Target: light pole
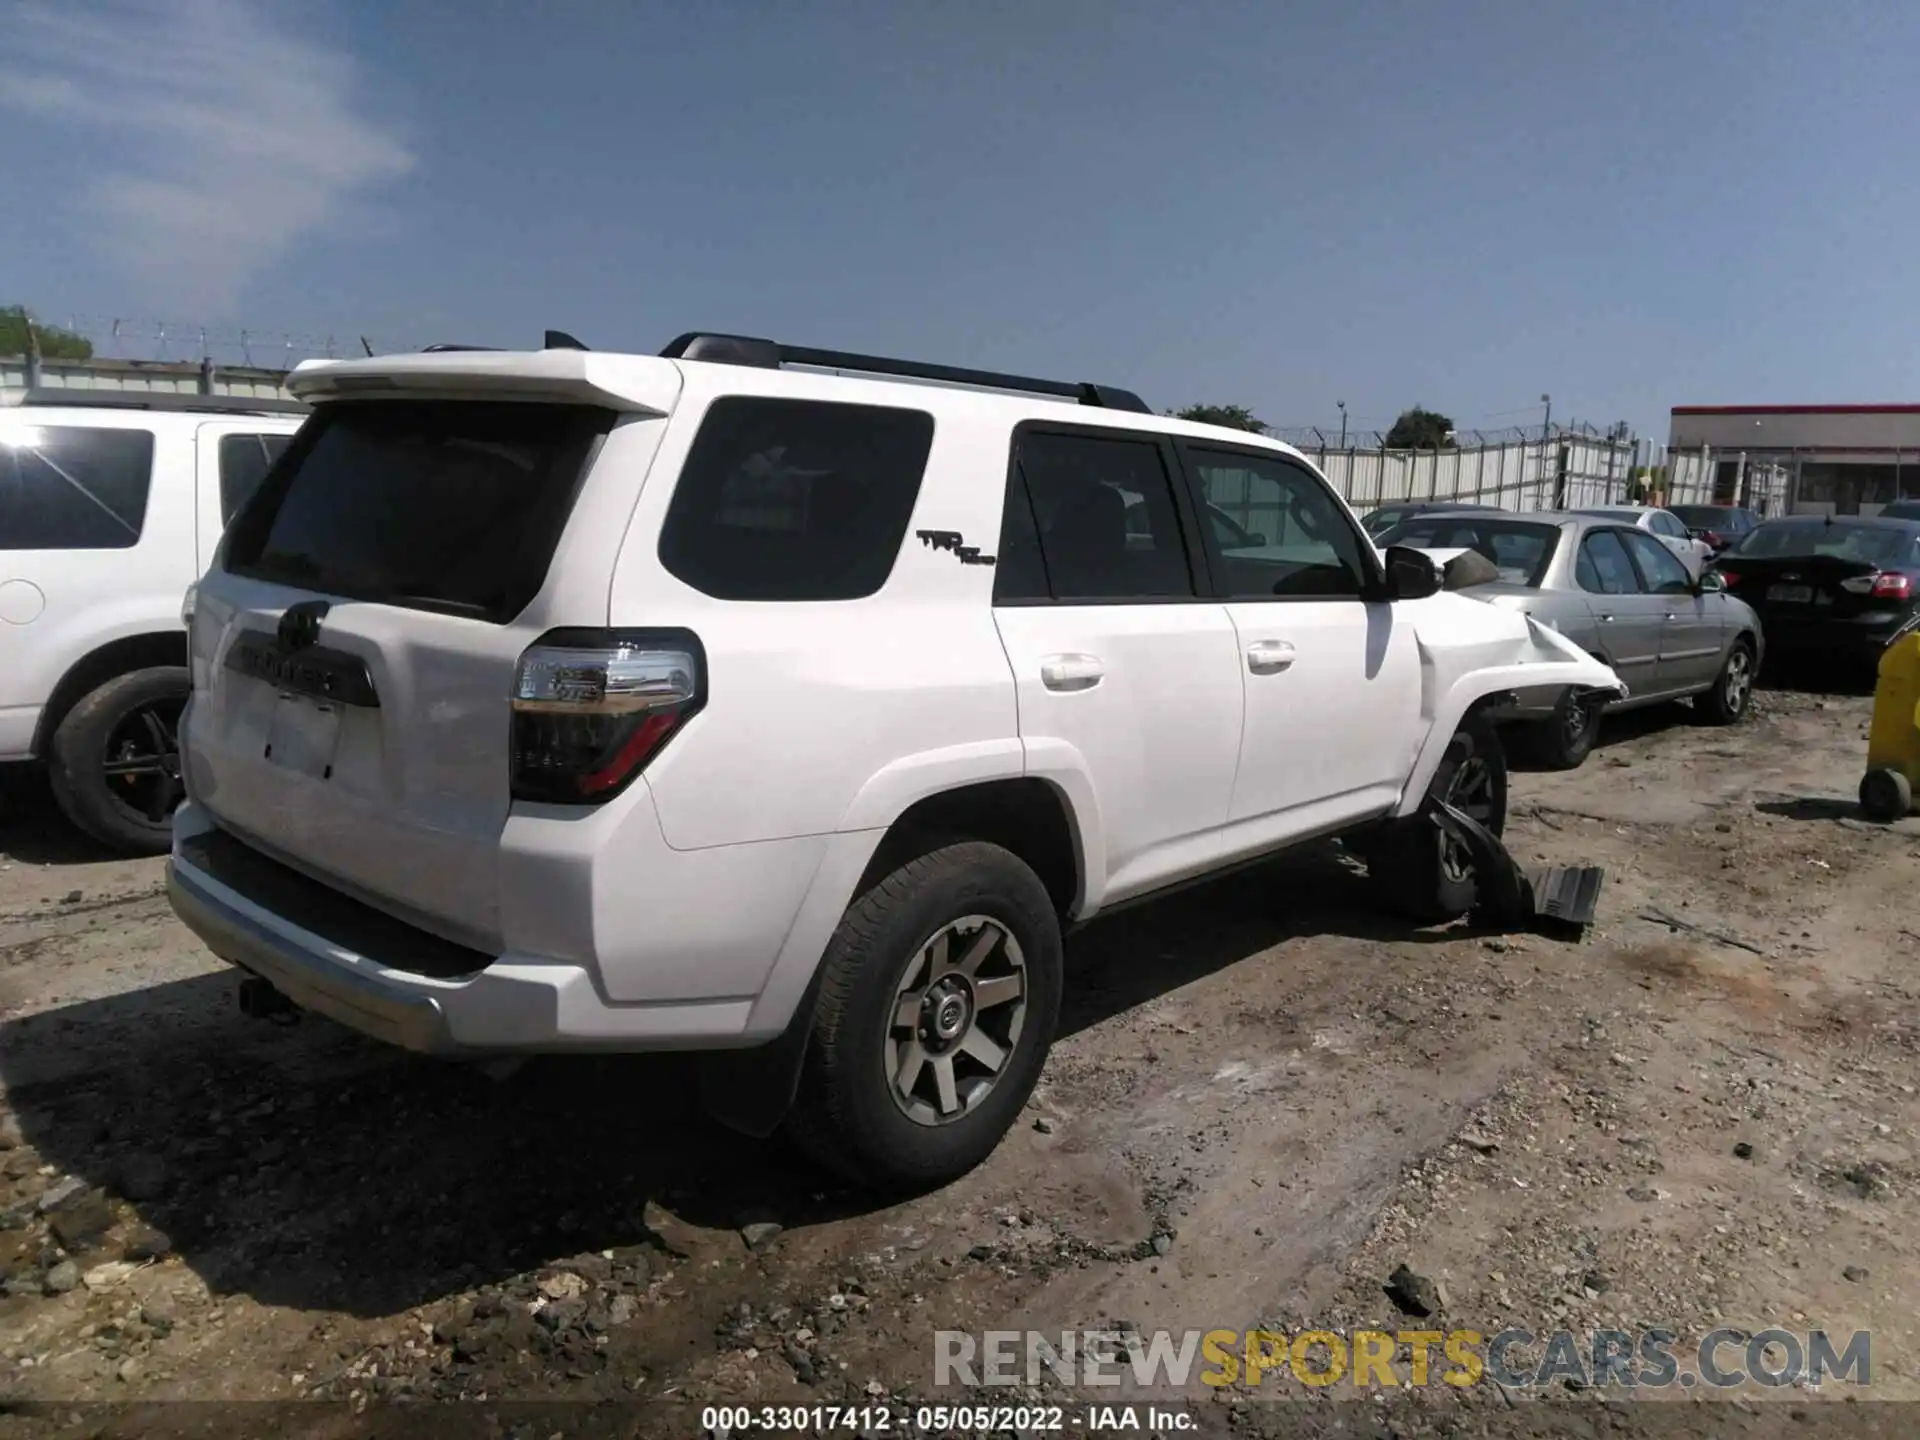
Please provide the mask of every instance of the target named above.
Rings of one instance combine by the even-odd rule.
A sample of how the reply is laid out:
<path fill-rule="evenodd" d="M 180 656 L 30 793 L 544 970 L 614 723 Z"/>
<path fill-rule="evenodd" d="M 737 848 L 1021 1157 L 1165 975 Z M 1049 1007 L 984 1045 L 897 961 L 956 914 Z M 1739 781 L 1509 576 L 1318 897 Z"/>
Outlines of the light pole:
<path fill-rule="evenodd" d="M 1347 410 L 1344 400 L 1337 400 L 1336 405 L 1342 415 L 1339 447 L 1343 453 L 1346 447 L 1347 423 Z"/>
<path fill-rule="evenodd" d="M 1543 421 L 1542 441 L 1543 447 L 1550 437 L 1551 415 L 1551 398 L 1549 394 L 1543 393 L 1539 398 L 1545 409 Z"/>

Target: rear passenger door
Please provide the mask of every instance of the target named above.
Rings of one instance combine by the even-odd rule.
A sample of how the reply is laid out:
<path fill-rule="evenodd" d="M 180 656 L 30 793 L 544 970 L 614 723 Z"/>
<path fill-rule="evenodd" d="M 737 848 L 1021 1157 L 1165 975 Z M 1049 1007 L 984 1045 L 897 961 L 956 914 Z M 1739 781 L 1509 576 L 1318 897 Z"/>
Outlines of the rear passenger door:
<path fill-rule="evenodd" d="M 1576 583 L 1585 594 L 1593 619 L 1597 646 L 1634 697 L 1658 691 L 1657 674 L 1665 612 L 1664 598 L 1648 594 L 1626 545 L 1637 538 L 1658 548 L 1658 543 L 1624 527 L 1589 530 L 1582 538 L 1576 561 Z"/>
<path fill-rule="evenodd" d="M 1226 514 L 1253 543 L 1225 547 L 1209 536 L 1211 574 L 1233 624 L 1246 698 L 1246 714 L 1229 818 L 1251 848 L 1262 848 L 1380 813 L 1396 801 L 1423 730 L 1419 657 L 1412 619 L 1381 597 L 1372 549 L 1324 482 L 1303 464 L 1275 452 L 1184 442 L 1179 447 L 1201 503 Z"/>
<path fill-rule="evenodd" d="M 1719 669 L 1724 609 L 1720 596 L 1695 594 L 1695 585 L 1685 566 L 1670 550 L 1637 530 L 1623 536 L 1639 571 L 1643 585 L 1661 604 L 1661 640 L 1655 682 L 1662 692 L 1703 687 L 1713 680 Z"/>
<path fill-rule="evenodd" d="M 1157 436 L 1078 427 L 1022 426 L 1015 433 L 996 576 L 994 617 L 1016 678 L 1020 729 L 1031 773 L 1086 777 L 1104 841 L 1104 860 L 1089 855 L 1088 898 L 1112 902 L 1206 869 L 1218 852 L 1217 832 L 1227 819 L 1241 738 L 1242 686 L 1234 628 L 1222 606 L 1200 597 L 1196 515 L 1175 486 L 1176 462 L 1168 442 Z"/>
<path fill-rule="evenodd" d="M 258 486 L 271 464 L 288 447 L 292 434 L 267 432 L 242 422 L 214 421 L 201 424 L 196 430 L 196 504 L 197 572 L 204 574 L 227 524 Z"/>

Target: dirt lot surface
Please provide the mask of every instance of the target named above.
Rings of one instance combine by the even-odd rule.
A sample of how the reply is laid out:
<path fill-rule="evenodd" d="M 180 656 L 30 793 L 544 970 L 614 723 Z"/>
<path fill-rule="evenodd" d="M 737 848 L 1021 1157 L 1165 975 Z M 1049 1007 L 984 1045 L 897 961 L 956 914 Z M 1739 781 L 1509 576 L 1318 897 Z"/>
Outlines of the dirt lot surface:
<path fill-rule="evenodd" d="M 510 1074 L 404 1058 L 316 1020 L 283 1029 L 239 1016 L 232 981 L 170 916 L 158 862 L 100 862 L 31 797 L 0 819 L 0 1398 L 61 1403 L 0 1417 L 0 1433 L 162 1433 L 174 1426 L 346 1435 L 354 1408 L 395 1398 L 624 1403 L 489 1421 L 484 1433 L 693 1435 L 707 1404 L 894 1404 L 931 1395 L 935 1330 L 1152 1328 L 1674 1330 L 1679 1354 L 1713 1328 L 1872 1331 L 1872 1399 L 1920 1400 L 1913 1294 L 1920 1293 L 1919 821 L 1873 827 L 1853 813 L 1870 701 L 1767 691 L 1736 730 L 1691 726 L 1683 709 L 1617 722 L 1580 772 L 1515 775 L 1509 844 L 1521 858 L 1607 866 L 1599 923 L 1584 943 L 1405 928 L 1373 908 L 1363 880 L 1335 846 L 1108 919 L 1071 940 L 1066 1028 L 1029 1113 L 986 1167 L 945 1191 L 884 1208 L 827 1184 L 777 1146 L 741 1142 L 703 1122 L 676 1061 L 539 1063 Z M 1749 1434 L 1790 1410 L 1796 1434 L 1868 1434 L 1861 1412 L 1920 1410 L 1834 1403 L 1848 1385 L 1725 1393 L 1432 1385 L 1355 1403 L 1351 1386 L 1310 1390 L 1280 1368 L 1256 1385 L 1190 1386 L 1172 1405 L 1204 1430 L 1298 1434 L 1322 1420 L 1351 1434 Z M 1046 1376 L 1039 1390 L 948 1390 L 942 1401 L 1065 1400 L 1068 1431 L 1087 1425 L 1085 1399 L 1125 1402 L 1131 1390 L 1064 1393 Z M 1384 1289 L 1399 1265 L 1424 1276 L 1432 1320 L 1413 1319 Z M 270 1412 L 229 1407 L 86 1408 L 177 1400 L 342 1402 Z"/>

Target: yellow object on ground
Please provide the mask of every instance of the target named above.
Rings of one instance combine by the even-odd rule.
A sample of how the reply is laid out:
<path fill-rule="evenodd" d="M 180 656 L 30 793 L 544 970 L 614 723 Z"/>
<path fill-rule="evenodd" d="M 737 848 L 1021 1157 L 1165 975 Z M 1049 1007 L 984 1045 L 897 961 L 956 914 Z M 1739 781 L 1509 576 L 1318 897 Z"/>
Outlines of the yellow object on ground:
<path fill-rule="evenodd" d="M 1920 633 L 1910 633 L 1889 646 L 1880 659 L 1868 748 L 1867 772 L 1861 783 L 1859 795 L 1861 806 L 1870 818 L 1889 822 L 1911 813 L 1914 787 L 1920 786 Z"/>

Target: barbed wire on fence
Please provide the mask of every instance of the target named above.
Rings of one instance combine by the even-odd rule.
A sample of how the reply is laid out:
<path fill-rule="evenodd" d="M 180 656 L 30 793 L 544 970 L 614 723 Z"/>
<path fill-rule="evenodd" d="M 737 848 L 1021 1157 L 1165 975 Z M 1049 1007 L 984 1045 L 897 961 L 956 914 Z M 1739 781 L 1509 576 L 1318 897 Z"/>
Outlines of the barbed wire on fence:
<path fill-rule="evenodd" d="M 1514 426 L 1484 429 L 1456 429 L 1454 449 L 1469 449 L 1518 444 L 1538 444 L 1544 439 L 1569 439 L 1616 446 L 1623 450 L 1648 443 L 1645 438 L 1606 429 L 1584 422 L 1575 421 L 1564 424 L 1555 422 L 1545 434 L 1540 426 Z M 1301 449 L 1337 451 L 1343 448 L 1341 429 L 1337 426 L 1290 425 L 1271 427 L 1267 433 Z M 1348 427 L 1344 439 L 1344 449 L 1379 450 L 1394 448 L 1387 445 L 1387 432 L 1372 429 L 1361 430 Z"/>
<path fill-rule="evenodd" d="M 365 335 L 359 332 L 300 332 L 85 314 L 33 314 L 34 324 L 57 328 L 89 341 L 96 358 L 166 362 L 197 361 L 208 358 L 218 362 L 284 371 L 304 359 L 342 357 L 367 353 L 393 353 L 419 349 L 421 344 L 410 338 Z"/>

